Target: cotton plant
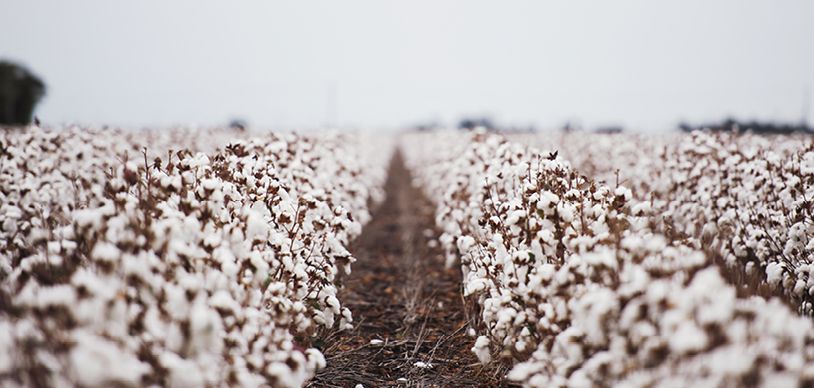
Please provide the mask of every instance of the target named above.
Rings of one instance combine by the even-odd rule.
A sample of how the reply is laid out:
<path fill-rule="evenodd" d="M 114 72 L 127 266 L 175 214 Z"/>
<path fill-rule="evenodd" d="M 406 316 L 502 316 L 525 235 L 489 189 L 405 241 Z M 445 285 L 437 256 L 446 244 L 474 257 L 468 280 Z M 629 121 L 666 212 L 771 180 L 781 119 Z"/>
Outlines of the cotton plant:
<path fill-rule="evenodd" d="M 689 230 L 668 234 L 662 204 L 643 200 L 640 194 L 624 185 L 596 182 L 573 169 L 554 152 L 542 151 L 484 132 L 455 136 L 445 132 L 407 136 L 403 141 L 405 152 L 419 184 L 437 204 L 437 221 L 445 233 L 441 240 L 452 262 L 460 262 L 464 276 L 463 293 L 478 304 L 480 313 L 479 333 L 472 350 L 482 362 L 502 361 L 516 364 L 507 377 L 528 386 L 652 385 L 664 382 L 718 386 L 751 384 L 769 386 L 780 382 L 811 383 L 814 354 L 811 323 L 779 302 L 739 297 L 734 287 L 724 280 L 709 251 L 701 249 Z M 735 353 L 749 356 L 736 363 L 725 360 Z M 649 188 L 672 181 L 652 179 Z M 785 332 L 781 327 L 795 327 L 795 333 Z M 681 161 L 690 171 L 698 167 Z"/>
<path fill-rule="evenodd" d="M 713 135 L 698 133 L 688 138 L 678 149 L 688 151 L 667 154 L 666 159 L 677 159 L 683 166 L 678 168 L 668 163 L 666 170 L 687 178 L 671 183 L 668 189 L 658 192 L 657 198 L 664 198 L 658 206 L 671 216 L 677 229 L 686 229 L 686 233 L 699 239 L 732 267 L 744 268 L 744 272 L 755 275 L 772 287 L 778 289 L 804 314 L 811 315 L 814 280 L 810 276 L 812 248 L 809 242 L 813 231 L 810 199 L 814 193 L 814 175 L 809 166 L 814 158 L 814 143 L 796 138 L 794 149 L 787 143 L 794 140 L 768 140 L 754 136 L 731 139 L 725 135 Z M 705 154 L 706 164 L 697 163 L 700 167 L 688 168 L 694 159 L 699 159 Z M 690 217 L 697 217 L 697 221 L 689 222 Z"/>
<path fill-rule="evenodd" d="M 274 386 L 300 386 L 326 363 L 318 349 L 308 347 L 307 338 L 321 329 L 349 327 L 353 315 L 337 299 L 339 272 L 349 272 L 353 259 L 346 247 L 367 220 L 383 179 L 383 165 L 365 165 L 361 156 L 372 151 L 358 147 L 352 135 L 320 134 L 309 136 L 277 134 L 231 142 L 216 152 L 183 151 L 128 153 L 140 145 L 129 132 L 74 129 L 54 133 L 33 128 L 27 132 L 3 136 L 2 174 L 5 204 L 1 232 L 5 246 L 2 290 L 0 375 L 4 385 L 71 385 Z M 46 197 L 31 195 L 30 186 L 51 189 Z M 37 216 L 44 209 L 57 217 Z M 157 145 L 172 142 L 160 136 Z"/>
<path fill-rule="evenodd" d="M 660 215 L 656 220 L 662 233 L 692 240 L 688 242 L 705 251 L 717 261 L 727 266 L 727 279 L 743 288 L 743 292 L 782 296 L 806 315 L 812 314 L 811 250 L 809 246 L 811 231 L 810 198 L 812 194 L 811 166 L 814 154 L 810 137 L 801 135 L 769 136 L 748 134 L 710 133 L 699 131 L 690 134 L 665 136 L 633 134 L 601 135 L 568 134 L 560 136 L 527 136 L 515 139 L 560 150 L 579 171 L 613 186 L 619 183 L 630 186 L 635 194 L 634 201 Z"/>

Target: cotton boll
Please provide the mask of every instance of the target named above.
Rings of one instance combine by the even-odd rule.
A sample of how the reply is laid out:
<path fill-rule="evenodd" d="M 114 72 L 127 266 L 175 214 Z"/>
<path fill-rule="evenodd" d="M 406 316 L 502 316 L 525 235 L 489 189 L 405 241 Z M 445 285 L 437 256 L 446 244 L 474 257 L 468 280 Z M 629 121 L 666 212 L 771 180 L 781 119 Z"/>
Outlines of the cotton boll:
<path fill-rule="evenodd" d="M 169 381 L 171 386 L 176 387 L 199 387 L 206 384 L 203 378 L 203 370 L 191 360 L 186 360 L 173 353 L 166 352 L 160 356 L 160 364 L 169 371 Z"/>
<path fill-rule="evenodd" d="M 467 253 L 475 244 L 475 239 L 470 236 L 462 236 L 457 239 L 457 244 L 459 252 Z"/>
<path fill-rule="evenodd" d="M 778 262 L 772 262 L 767 265 L 766 270 L 766 277 L 767 277 L 766 281 L 771 285 L 775 286 L 779 284 L 783 278 L 783 268 Z"/>
<path fill-rule="evenodd" d="M 217 354 L 222 351 L 222 343 L 223 331 L 221 319 L 217 312 L 208 308 L 202 298 L 198 298 L 191 310 L 190 315 L 190 324 L 191 336 L 190 351 L 194 354 L 203 354 L 209 352 Z"/>
<path fill-rule="evenodd" d="M 312 370 L 319 370 L 325 368 L 326 364 L 325 358 L 321 352 L 317 349 L 312 348 L 305 351 L 308 361 L 308 368 Z"/>
<path fill-rule="evenodd" d="M 255 207 L 248 211 L 246 238 L 251 241 L 266 241 L 270 228 L 264 219 L 263 212 L 260 208 Z M 262 209 L 268 212 L 263 205 Z"/>
<path fill-rule="evenodd" d="M 149 364 L 141 362 L 135 355 L 121 349 L 109 341 L 105 339 L 84 331 L 77 331 L 72 335 L 77 344 L 70 352 L 70 361 L 75 381 L 87 386 L 102 386 L 114 382 L 129 385 L 138 385 L 143 375 L 151 371 Z"/>
<path fill-rule="evenodd" d="M 467 281 L 464 285 L 464 296 L 469 296 L 475 294 L 484 290 L 487 286 L 487 281 L 484 279 L 477 278 Z"/>
<path fill-rule="evenodd" d="M 120 252 L 118 248 L 114 245 L 110 243 L 104 242 L 100 242 L 95 245 L 91 254 L 92 257 L 97 260 L 104 261 L 113 262 L 118 260 L 120 256 Z"/>
<path fill-rule="evenodd" d="M 671 336 L 669 341 L 670 349 L 675 352 L 680 354 L 690 352 L 703 350 L 708 345 L 708 339 L 706 333 L 691 322 L 682 322 Z"/>
<path fill-rule="evenodd" d="M 489 347 L 489 339 L 484 336 L 479 336 L 476 341 L 475 344 L 471 350 L 475 353 L 479 361 L 483 364 L 488 364 L 491 360 L 491 353 Z"/>
<path fill-rule="evenodd" d="M 614 194 L 618 197 L 622 197 L 625 201 L 629 201 L 632 199 L 633 195 L 631 190 L 623 186 L 619 186 L 614 190 Z"/>
<path fill-rule="evenodd" d="M 570 223 L 574 221 L 575 214 L 575 210 L 574 206 L 563 202 L 561 202 L 557 207 L 557 213 L 562 220 L 567 223 Z"/>
<path fill-rule="evenodd" d="M 13 335 L 14 328 L 12 323 L 5 320 L 0 320 L 0 373 L 7 373 L 11 371 L 14 366 L 13 353 L 15 346 Z"/>
<path fill-rule="evenodd" d="M 251 253 L 249 258 L 252 265 L 256 270 L 254 276 L 256 281 L 260 281 L 265 280 L 269 270 L 269 265 L 263 258 L 259 252 L 255 251 Z"/>

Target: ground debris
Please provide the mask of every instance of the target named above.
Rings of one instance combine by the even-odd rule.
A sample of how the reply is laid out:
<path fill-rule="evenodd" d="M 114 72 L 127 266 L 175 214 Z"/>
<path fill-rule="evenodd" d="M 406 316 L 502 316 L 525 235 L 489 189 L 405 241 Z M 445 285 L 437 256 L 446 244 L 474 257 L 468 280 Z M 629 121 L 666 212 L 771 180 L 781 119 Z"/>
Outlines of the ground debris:
<path fill-rule="evenodd" d="M 446 268 L 440 248 L 430 248 L 428 242 L 437 235 L 434 228 L 432 204 L 414 187 L 400 155 L 396 154 L 392 162 L 386 187 L 387 197 L 354 245 L 352 250 L 358 260 L 341 293 L 342 299 L 354 314 L 354 329 L 349 331 L 324 333 L 324 351 L 328 366 L 309 383 L 313 387 L 352 387 L 358 384 L 373 387 L 395 386 L 450 387 L 492 387 L 507 386 L 504 381 L 505 370 L 495 365 L 482 367 L 471 350 L 474 339 L 467 336 L 468 316 L 461 295 L 461 275 L 459 270 Z"/>

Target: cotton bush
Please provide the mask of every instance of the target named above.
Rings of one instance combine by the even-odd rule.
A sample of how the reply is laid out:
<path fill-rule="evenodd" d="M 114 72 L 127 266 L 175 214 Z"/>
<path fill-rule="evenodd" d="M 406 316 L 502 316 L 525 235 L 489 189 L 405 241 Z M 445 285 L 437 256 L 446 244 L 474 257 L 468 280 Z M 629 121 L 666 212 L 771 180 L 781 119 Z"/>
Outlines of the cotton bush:
<path fill-rule="evenodd" d="M 338 275 L 349 272 L 354 259 L 346 248 L 370 217 L 368 209 L 381 195 L 383 164 L 364 165 L 376 159 L 363 144 L 387 149 L 383 142 L 356 141 L 353 135 L 319 134 L 306 136 L 275 134 L 238 140 L 215 146 L 232 132 L 211 130 L 191 133 L 201 136 L 190 146 L 211 151 L 172 150 L 174 136 L 134 136 L 131 132 L 75 128 L 55 132 L 32 127 L 23 132 L 5 133 L 0 141 L 0 175 L 2 202 L 0 213 L 0 244 L 2 287 L 0 291 L 0 380 L 4 386 L 27 385 L 137 386 L 153 384 L 176 386 L 300 386 L 326 363 L 320 351 L 309 347 L 309 337 L 322 328 L 348 328 L 353 317 L 337 298 Z M 142 146 L 159 150 L 138 152 Z"/>
<path fill-rule="evenodd" d="M 687 135 L 666 137 L 650 135 L 577 136 L 571 135 L 549 138 L 539 137 L 537 143 L 544 147 L 553 147 L 572 157 L 571 161 L 577 169 L 613 185 L 617 178 L 634 189 L 639 203 L 658 216 L 661 231 L 669 234 L 676 233 L 693 240 L 692 244 L 727 265 L 730 279 L 748 289 L 760 288 L 781 295 L 804 314 L 811 315 L 814 295 L 814 279 L 810 276 L 814 243 L 809 238 L 812 234 L 811 198 L 814 193 L 814 171 L 810 168 L 814 160 L 814 142 L 807 136 L 765 136 L 742 134 L 695 132 Z"/>
<path fill-rule="evenodd" d="M 556 152 L 542 151 L 496 135 L 441 132 L 404 137 L 403 146 L 417 183 L 437 203 L 437 222 L 444 233 L 440 240 L 448 254 L 448 263 L 460 263 L 464 277 L 463 292 L 480 307 L 479 335 L 473 350 L 482 362 L 500 359 L 515 365 L 507 376 L 527 386 L 643 386 L 655 385 L 704 386 L 811 384 L 814 377 L 814 329 L 809 319 L 801 317 L 779 301 L 739 296 L 735 287 L 726 282 L 708 250 L 701 249 L 690 233 L 667 233 L 665 215 L 652 209 L 664 209 L 663 205 L 645 206 L 637 185 L 599 183 L 576 170 Z M 656 188 L 663 181 L 648 180 Z"/>

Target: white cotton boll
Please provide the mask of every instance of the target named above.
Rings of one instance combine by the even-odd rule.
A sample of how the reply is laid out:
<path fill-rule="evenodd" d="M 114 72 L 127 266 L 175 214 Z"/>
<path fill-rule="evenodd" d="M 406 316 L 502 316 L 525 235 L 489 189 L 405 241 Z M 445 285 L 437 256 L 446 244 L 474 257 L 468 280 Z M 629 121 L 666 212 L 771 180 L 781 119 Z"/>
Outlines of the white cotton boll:
<path fill-rule="evenodd" d="M 629 297 L 645 290 L 648 286 L 650 282 L 650 277 L 647 271 L 639 265 L 634 267 L 624 267 L 624 271 L 621 276 L 623 280 L 618 292 L 621 297 Z"/>
<path fill-rule="evenodd" d="M 573 365 L 577 365 L 583 361 L 585 357 L 581 340 L 584 334 L 579 328 L 570 327 L 556 336 L 553 351 L 562 354 L 565 359 Z"/>
<path fill-rule="evenodd" d="M 252 251 L 249 256 L 251 264 L 256 268 L 255 277 L 256 280 L 264 280 L 268 273 L 269 269 L 269 265 L 263 258 L 260 253 L 256 251 Z"/>
<path fill-rule="evenodd" d="M 13 324 L 5 320 L 0 320 L 0 374 L 4 374 L 10 372 L 14 365 L 14 357 L 15 342 L 13 336 Z"/>
<path fill-rule="evenodd" d="M 471 279 L 464 284 L 464 296 L 469 296 L 480 292 L 486 289 L 487 285 L 487 281 L 482 278 L 475 278 Z"/>
<path fill-rule="evenodd" d="M 263 205 L 260 206 L 256 205 L 251 208 L 248 212 L 246 232 L 246 238 L 250 241 L 267 241 L 270 229 L 270 225 L 265 220 L 264 213 L 268 213 L 268 209 Z"/>
<path fill-rule="evenodd" d="M 101 223 L 101 219 L 103 215 L 99 209 L 82 209 L 84 210 L 79 210 L 72 213 L 72 217 L 75 223 L 81 227 L 97 227 Z"/>
<path fill-rule="evenodd" d="M 526 216 L 526 212 L 523 210 L 517 210 L 510 212 L 506 220 L 506 224 L 510 226 L 512 226 L 517 225 L 520 221 L 522 219 Z"/>
<path fill-rule="evenodd" d="M 339 313 L 340 311 L 340 305 L 339 301 L 336 297 L 335 295 L 329 295 L 325 300 L 327 306 L 330 307 L 332 312 Z"/>
<path fill-rule="evenodd" d="M 448 246 L 452 244 L 454 240 L 454 236 L 449 233 L 445 232 L 440 236 L 439 237 L 439 242 L 445 246 Z M 448 225 L 443 228 L 451 228 L 452 226 L 453 225 Z"/>
<path fill-rule="evenodd" d="M 2 230 L 11 235 L 15 234 L 18 230 L 18 222 L 14 219 L 10 218 L 3 220 L 2 226 Z"/>
<path fill-rule="evenodd" d="M 482 364 L 488 364 L 491 360 L 491 355 L 489 347 L 490 341 L 486 336 L 479 336 L 476 341 L 471 351 L 474 352 L 477 357 Z"/>
<path fill-rule="evenodd" d="M 767 283 L 773 286 L 777 286 L 781 282 L 783 278 L 783 268 L 781 264 L 776 262 L 770 262 L 766 268 Z"/>
<path fill-rule="evenodd" d="M 49 254 L 59 254 L 61 251 L 62 247 L 59 241 L 49 241 L 47 244 L 47 250 Z"/>
<path fill-rule="evenodd" d="M 513 321 L 517 314 L 518 314 L 517 310 L 511 307 L 503 307 L 498 311 L 497 316 L 498 320 L 498 324 L 505 324 Z"/>
<path fill-rule="evenodd" d="M 598 288 L 586 293 L 583 297 L 572 300 L 574 320 L 574 325 L 580 327 L 585 334 L 585 339 L 587 343 L 596 346 L 600 346 L 605 344 L 607 340 L 606 333 L 613 330 L 605 325 L 616 319 L 616 313 L 619 308 L 619 302 L 615 293 L 605 288 Z"/>
<path fill-rule="evenodd" d="M 703 350 L 708 345 L 708 338 L 705 332 L 690 321 L 685 321 L 680 323 L 677 329 L 669 338 L 669 345 L 672 351 L 681 354 Z"/>
<path fill-rule="evenodd" d="M 159 310 L 155 307 L 149 307 L 144 315 L 143 321 L 146 331 L 154 338 L 161 338 L 167 335 L 166 324 L 161 318 Z M 150 338 L 148 335 L 146 338 Z"/>
<path fill-rule="evenodd" d="M 649 201 L 642 201 L 633 206 L 631 210 L 631 213 L 636 216 L 645 216 L 650 214 L 652 209 L 651 205 Z"/>
<path fill-rule="evenodd" d="M 767 373 L 763 381 L 761 381 L 762 386 L 767 387 L 791 387 L 800 386 L 800 377 L 795 373 L 786 372 L 786 373 L 781 372 L 777 373 Z"/>
<path fill-rule="evenodd" d="M 493 243 L 495 248 L 494 260 L 496 264 L 508 265 L 506 264 L 510 262 L 511 257 L 505 246 L 504 246 L 502 237 L 499 235 L 495 235 L 493 239 Z"/>
<path fill-rule="evenodd" d="M 526 362 L 522 362 L 515 365 L 510 371 L 507 376 L 508 380 L 515 381 L 528 382 L 528 379 L 541 370 L 538 363 L 534 362 L 534 358 Z M 530 385 L 531 386 L 545 386 L 543 385 Z"/>
<path fill-rule="evenodd" d="M 312 370 L 318 370 L 322 369 L 326 367 L 326 361 L 323 354 L 319 350 L 314 348 L 310 348 L 305 351 L 307 357 L 308 363 L 308 368 Z"/>
<path fill-rule="evenodd" d="M 19 207 L 11 205 L 3 205 L 0 209 L 2 211 L 1 214 L 7 218 L 15 220 L 22 218 L 23 212 Z"/>
<path fill-rule="evenodd" d="M 85 386 L 105 386 L 115 383 L 135 386 L 140 384 L 141 376 L 151 371 L 150 365 L 139 360 L 135 355 L 120 348 L 112 342 L 83 330 L 73 332 L 73 338 L 77 345 L 72 348 L 70 354 L 70 362 L 75 381 Z"/>
<path fill-rule="evenodd" d="M 620 185 L 615 189 L 614 194 L 618 197 L 623 197 L 625 201 L 629 201 L 632 197 L 632 191 L 629 189 L 625 187 Z"/>
<path fill-rule="evenodd" d="M 169 185 L 176 190 L 176 191 L 181 189 L 182 185 L 182 177 L 178 175 L 174 175 L 170 177 Z"/>
<path fill-rule="evenodd" d="M 219 354 L 222 350 L 223 343 L 222 338 L 224 336 L 221 319 L 219 314 L 213 310 L 209 309 L 207 305 L 199 298 L 194 305 L 190 313 L 190 327 L 192 339 L 190 345 L 190 351 L 194 354 L 203 354 L 209 352 L 215 354 Z"/>
<path fill-rule="evenodd" d="M 235 256 L 230 249 L 223 247 L 218 247 L 213 252 L 213 258 L 217 261 L 221 263 L 221 269 L 228 277 L 232 278 L 236 276 L 239 270 L 239 266 L 237 265 Z"/>
<path fill-rule="evenodd" d="M 166 297 L 167 311 L 174 319 L 183 319 L 188 315 L 190 306 L 183 288 L 169 284 L 164 289 Z"/>
<path fill-rule="evenodd" d="M 552 279 L 557 270 L 555 266 L 549 263 L 544 263 L 538 267 L 537 273 L 543 281 L 548 281 Z"/>
<path fill-rule="evenodd" d="M 114 298 L 120 287 L 121 280 L 116 278 L 102 278 L 97 273 L 86 268 L 79 268 L 73 275 L 71 279 L 71 284 L 75 287 L 83 287 L 92 295 L 99 299 L 106 301 Z"/>
<path fill-rule="evenodd" d="M 202 279 L 194 274 L 184 272 L 178 273 L 178 283 L 183 289 L 194 292 L 198 292 L 202 286 Z"/>
<path fill-rule="evenodd" d="M 800 296 L 802 296 L 807 290 L 807 285 L 805 281 L 801 279 L 798 279 L 794 286 L 793 291 L 792 291 L 795 295 Z"/>
<path fill-rule="evenodd" d="M 459 252 L 466 253 L 468 253 L 471 248 L 475 245 L 475 239 L 470 236 L 462 236 L 457 239 L 457 243 Z"/>
<path fill-rule="evenodd" d="M 266 373 L 276 378 L 276 381 L 280 386 L 293 388 L 302 386 L 307 377 L 304 370 L 298 365 L 294 368 L 289 367 L 286 363 L 280 362 L 274 362 L 269 364 L 265 370 Z"/>
<path fill-rule="evenodd" d="M 340 330 L 349 330 L 353 329 L 353 319 L 351 311 L 347 308 L 342 308 L 342 312 L 340 322 Z"/>
<path fill-rule="evenodd" d="M 537 209 L 545 212 L 545 214 L 549 214 L 549 210 L 553 209 L 553 208 L 559 201 L 559 197 L 555 194 L 549 191 L 545 191 L 540 194 L 540 196 L 536 206 Z"/>
<path fill-rule="evenodd" d="M 800 170 L 803 175 L 814 175 L 814 152 L 806 152 L 804 155 L 800 164 Z"/>
<path fill-rule="evenodd" d="M 237 303 L 229 292 L 225 290 L 218 290 L 209 300 L 209 305 L 216 308 L 221 310 L 230 311 L 235 314 L 241 312 L 241 307 L 239 303 Z"/>
<path fill-rule="evenodd" d="M 557 206 L 557 212 L 560 217 L 564 222 L 569 223 L 573 222 L 575 215 L 576 210 L 573 205 L 563 202 Z"/>
<path fill-rule="evenodd" d="M 118 260 L 120 256 L 121 252 L 116 246 L 108 242 L 101 241 L 96 243 L 91 253 L 91 257 L 99 261 L 114 262 Z"/>
<path fill-rule="evenodd" d="M 644 247 L 647 251 L 655 253 L 662 252 L 667 246 L 667 241 L 663 236 L 659 235 L 654 235 L 644 240 Z"/>
<path fill-rule="evenodd" d="M 24 288 L 20 292 L 17 297 L 17 303 L 24 304 L 32 307 L 41 308 L 46 308 L 50 306 L 73 306 L 76 301 L 76 290 L 70 285 L 40 286 L 35 282 L 28 282 Z"/>
<path fill-rule="evenodd" d="M 217 247 L 221 244 L 222 238 L 222 236 L 218 233 L 210 233 L 205 236 L 205 237 L 203 241 L 204 246 L 213 248 Z"/>
<path fill-rule="evenodd" d="M 204 374 L 200 367 L 191 360 L 183 359 L 176 354 L 169 352 L 165 352 L 159 356 L 159 360 L 162 366 L 168 370 L 169 374 L 169 385 L 173 387 L 187 387 L 191 388 L 204 386 L 205 382 L 203 378 Z"/>
<path fill-rule="evenodd" d="M 181 176 L 184 184 L 191 185 L 196 180 L 195 173 L 192 171 L 184 171 Z M 189 193 L 192 194 L 192 192 Z"/>

